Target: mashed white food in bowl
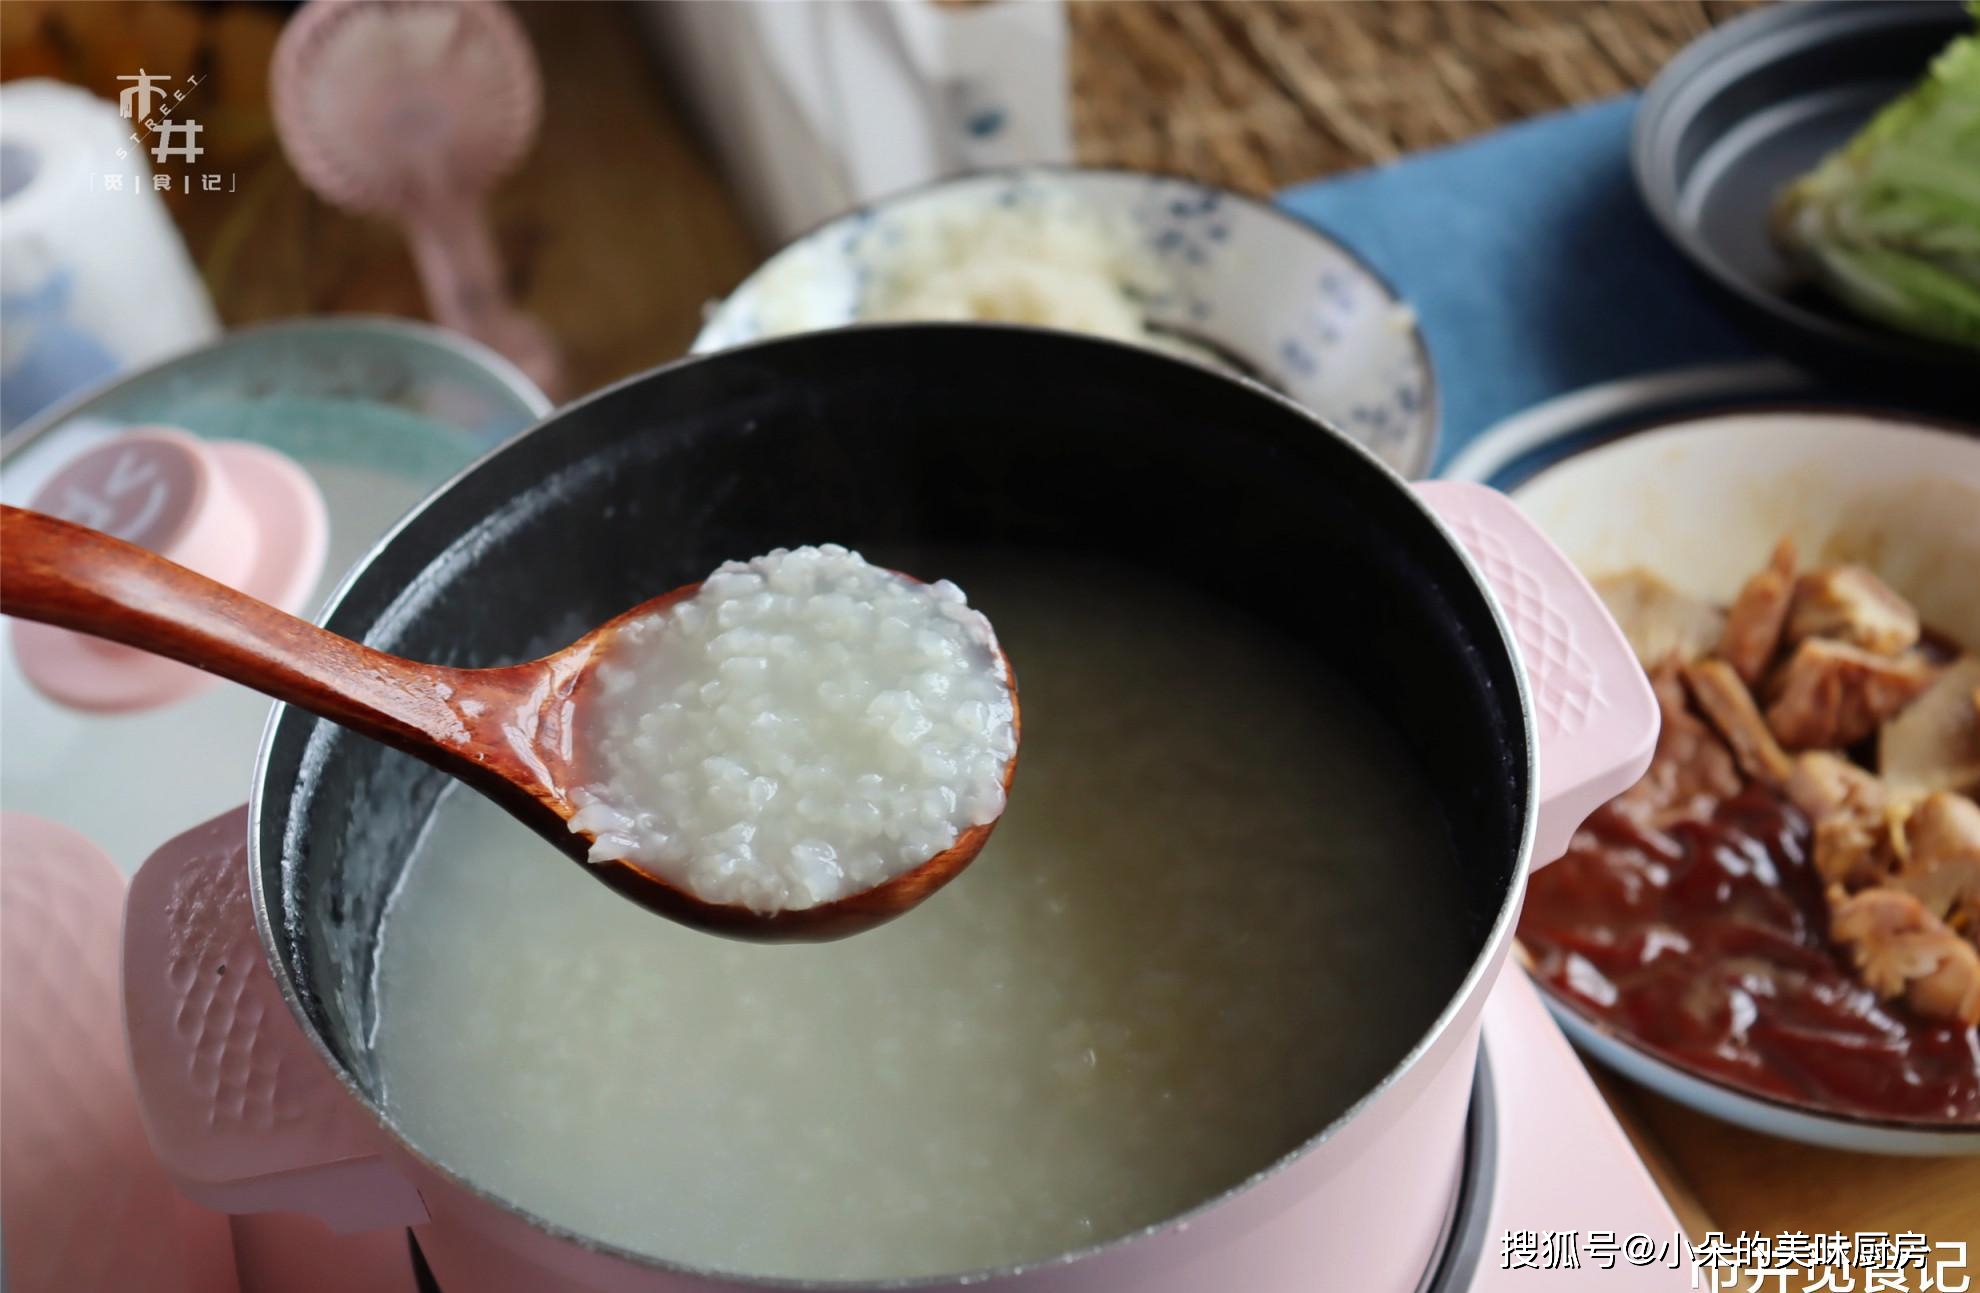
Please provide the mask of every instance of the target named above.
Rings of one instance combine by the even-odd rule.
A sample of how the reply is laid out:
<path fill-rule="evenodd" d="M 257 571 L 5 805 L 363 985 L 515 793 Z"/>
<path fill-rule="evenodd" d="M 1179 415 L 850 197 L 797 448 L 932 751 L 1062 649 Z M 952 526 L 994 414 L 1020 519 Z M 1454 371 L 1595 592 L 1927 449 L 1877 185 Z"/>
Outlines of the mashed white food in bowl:
<path fill-rule="evenodd" d="M 1228 357 L 1149 322 L 1152 304 L 1176 297 L 1182 286 L 1124 213 L 1090 204 L 1072 187 L 1048 178 L 1025 184 L 1006 201 L 983 200 L 980 195 L 935 193 L 886 211 L 878 226 L 863 232 L 858 250 L 838 257 L 831 249 L 799 247 L 775 258 L 761 270 L 753 295 L 763 335 L 778 335 L 848 322 L 981 321 L 1057 328 L 1136 344 L 1227 367 Z"/>
<path fill-rule="evenodd" d="M 858 317 L 871 321 L 992 321 L 1047 326 L 1155 346 L 1164 344 L 1147 330 L 1141 300 L 1175 290 L 1161 266 L 1140 249 L 1132 228 L 1122 228 L 1066 192 L 1050 191 L 1042 198 L 1023 205 L 940 206 L 902 212 L 884 253 L 873 256 Z"/>
<path fill-rule="evenodd" d="M 810 908 L 874 888 L 950 849 L 967 829 L 992 823 L 1004 809 L 1006 772 L 1018 745 L 1008 668 L 989 622 L 952 582 L 925 583 L 867 563 L 858 553 L 830 544 L 786 550 L 720 567 L 693 595 L 616 628 L 580 710 L 577 756 L 586 784 L 575 791 L 571 829 L 593 836 L 591 861 L 624 859 L 708 902 L 766 911 Z"/>

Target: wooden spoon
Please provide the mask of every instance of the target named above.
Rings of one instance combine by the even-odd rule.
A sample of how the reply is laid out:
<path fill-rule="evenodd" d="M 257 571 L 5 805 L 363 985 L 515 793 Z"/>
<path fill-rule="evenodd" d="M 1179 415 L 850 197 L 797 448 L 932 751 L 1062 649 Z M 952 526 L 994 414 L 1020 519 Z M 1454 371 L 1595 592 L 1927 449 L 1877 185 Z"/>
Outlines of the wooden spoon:
<path fill-rule="evenodd" d="M 592 666 L 619 627 L 696 593 L 699 583 L 684 586 L 626 612 L 548 656 L 512 666 L 468 669 L 412 662 L 340 637 L 124 541 L 41 513 L 0 506 L 0 612 L 125 644 L 211 672 L 410 753 L 488 796 L 616 891 L 649 909 L 685 924 L 741 938 L 771 941 L 822 941 L 860 932 L 911 909 L 960 872 L 980 852 L 995 822 L 969 827 L 950 848 L 879 885 L 826 904 L 766 913 L 702 899 L 627 861 L 589 862 L 590 836 L 571 831 L 571 789 L 582 783 L 573 766 L 573 715 Z M 1015 754 L 1003 770 L 1007 792 L 1015 769 Z M 1013 726 L 1018 724 L 1016 691 L 1012 683 Z"/>

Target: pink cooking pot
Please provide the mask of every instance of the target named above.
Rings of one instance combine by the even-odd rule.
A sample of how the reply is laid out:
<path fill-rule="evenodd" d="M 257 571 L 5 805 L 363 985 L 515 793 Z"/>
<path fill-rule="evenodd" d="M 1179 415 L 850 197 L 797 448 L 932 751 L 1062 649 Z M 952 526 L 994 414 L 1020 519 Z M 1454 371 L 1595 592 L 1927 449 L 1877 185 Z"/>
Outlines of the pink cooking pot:
<path fill-rule="evenodd" d="M 600 392 L 511 441 L 430 498 L 351 573 L 326 613 L 329 628 L 412 657 L 471 667 L 521 660 L 734 555 L 830 538 L 879 558 L 923 546 L 1052 549 L 1104 554 L 1185 580 L 1276 623 L 1367 694 L 1410 747 L 1459 846 L 1453 875 L 1467 917 L 1468 967 L 1407 1054 L 1382 1057 L 1387 1074 L 1310 1139 L 1236 1188 L 1148 1229 L 1029 1266 L 885 1285 L 1154 1293 L 1310 1293 L 1342 1278 L 1371 1293 L 1416 1289 L 1438 1247 L 1456 1186 L 1485 998 L 1504 966 L 1528 866 L 1558 856 L 1587 812 L 1642 774 L 1656 736 L 1656 705 L 1629 649 L 1585 582 L 1502 496 L 1472 485 L 1408 485 L 1356 445 L 1264 388 L 1132 347 L 1022 328 L 915 324 L 808 334 L 683 362 Z M 292 709 L 277 708 L 266 732 L 250 804 L 169 843 L 144 866 L 129 892 L 124 969 L 126 1019 L 148 1137 L 173 1178 L 195 1200 L 229 1212 L 308 1212 L 340 1232 L 410 1226 L 442 1289 L 499 1293 L 575 1289 L 611 1293 L 857 1285 L 753 1281 L 645 1258 L 535 1217 L 405 1140 L 381 1106 L 372 1037 L 372 964 L 382 910 L 445 779 L 424 765 Z"/>

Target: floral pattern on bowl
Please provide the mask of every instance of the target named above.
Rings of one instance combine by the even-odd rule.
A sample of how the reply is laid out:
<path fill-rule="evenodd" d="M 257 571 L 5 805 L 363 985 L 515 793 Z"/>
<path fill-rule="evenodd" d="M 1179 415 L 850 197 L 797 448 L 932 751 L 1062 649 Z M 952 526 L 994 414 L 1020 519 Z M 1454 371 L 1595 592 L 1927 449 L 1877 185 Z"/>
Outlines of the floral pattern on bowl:
<path fill-rule="evenodd" d="M 1162 290 L 1137 292 L 1148 330 L 1233 371 L 1262 381 L 1304 405 L 1408 477 L 1424 474 L 1435 455 L 1439 409 L 1428 353 L 1412 312 L 1375 273 L 1341 245 L 1288 213 L 1235 192 L 1174 177 L 1115 170 L 1039 168 L 974 174 L 925 186 L 840 216 L 785 246 L 713 308 L 692 350 L 702 354 L 777 334 L 856 323 L 871 270 L 900 241 L 904 221 L 937 208 L 965 211 L 980 205 L 1014 206 L 1069 200 L 1116 228 L 1132 231 L 1139 253 L 1162 279 Z"/>

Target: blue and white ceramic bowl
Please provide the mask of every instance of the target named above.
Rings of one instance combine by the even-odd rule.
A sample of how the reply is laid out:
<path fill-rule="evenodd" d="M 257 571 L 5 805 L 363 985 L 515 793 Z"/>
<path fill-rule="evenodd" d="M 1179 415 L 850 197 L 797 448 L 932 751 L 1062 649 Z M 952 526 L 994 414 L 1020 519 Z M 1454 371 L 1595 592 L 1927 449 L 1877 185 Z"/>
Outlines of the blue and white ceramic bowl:
<path fill-rule="evenodd" d="M 779 333 L 833 327 L 861 321 L 867 284 L 910 229 L 924 225 L 931 212 L 949 218 L 996 206 L 1021 208 L 1067 202 L 1138 245 L 1124 250 L 1149 265 L 1162 289 L 1134 293 L 1148 330 L 1287 394 L 1360 442 L 1407 477 L 1424 473 L 1435 455 L 1439 411 L 1429 356 L 1412 312 L 1368 266 L 1317 229 L 1266 203 L 1195 181 L 1130 171 L 1071 168 L 1031 168 L 966 175 L 913 190 L 840 216 L 781 249 L 712 310 L 692 349 L 701 354 Z"/>

